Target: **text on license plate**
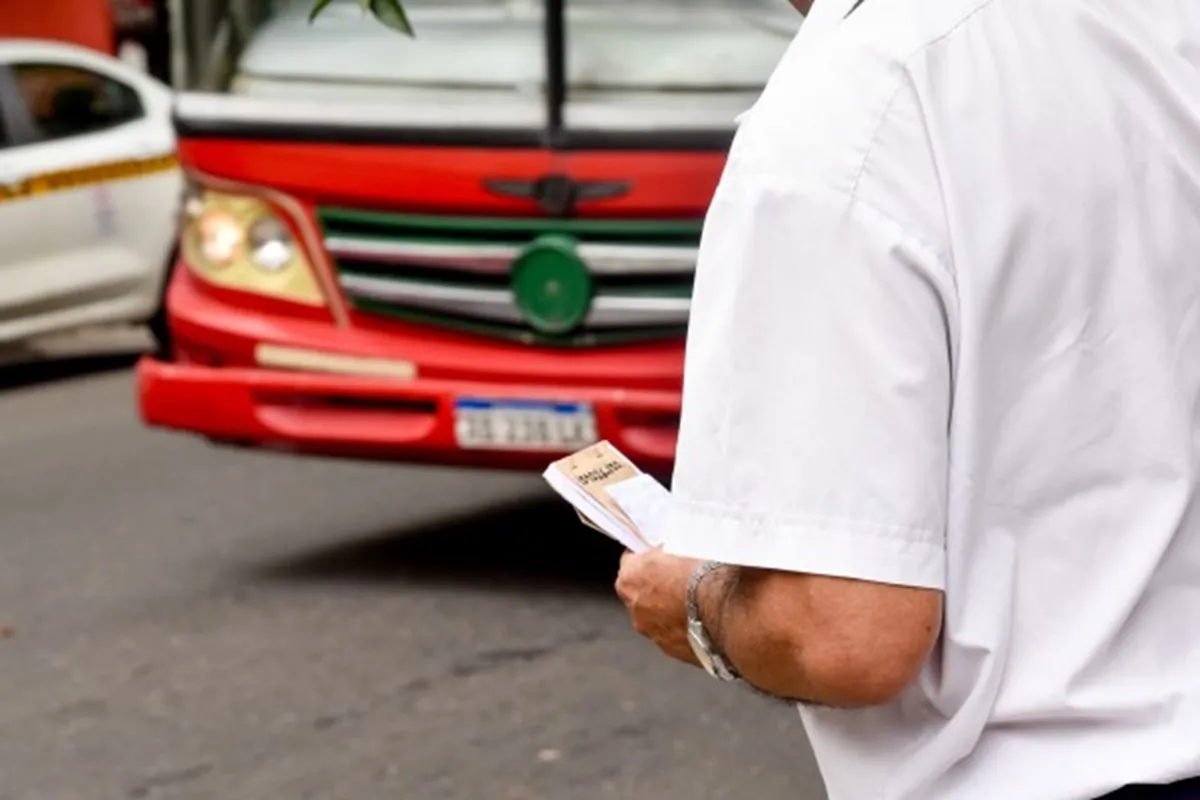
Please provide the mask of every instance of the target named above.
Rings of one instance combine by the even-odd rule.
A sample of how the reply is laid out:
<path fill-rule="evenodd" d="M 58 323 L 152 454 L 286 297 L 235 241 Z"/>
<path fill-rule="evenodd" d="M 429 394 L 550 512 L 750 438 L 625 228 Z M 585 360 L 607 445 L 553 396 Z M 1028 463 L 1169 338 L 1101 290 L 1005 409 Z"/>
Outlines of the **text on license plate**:
<path fill-rule="evenodd" d="M 598 441 L 594 411 L 589 404 L 509 400 L 494 400 L 462 398 L 455 402 L 455 427 L 457 442 L 461 448 L 563 451 L 577 450 Z"/>

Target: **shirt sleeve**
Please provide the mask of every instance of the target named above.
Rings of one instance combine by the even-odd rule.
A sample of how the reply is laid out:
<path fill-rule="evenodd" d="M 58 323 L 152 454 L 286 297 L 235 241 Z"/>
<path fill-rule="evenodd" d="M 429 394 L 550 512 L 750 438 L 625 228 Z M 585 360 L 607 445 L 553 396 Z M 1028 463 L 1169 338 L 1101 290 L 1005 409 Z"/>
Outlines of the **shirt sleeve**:
<path fill-rule="evenodd" d="M 846 193 L 798 185 L 771 175 L 733 169 L 726 174 L 710 208 L 701 248 L 688 337 L 682 417 L 673 492 L 676 499 L 666 544 L 667 552 L 733 564 L 931 588 L 944 588 L 949 415 L 952 390 L 951 335 L 956 304 L 953 278 L 934 252 L 886 216 Z"/>

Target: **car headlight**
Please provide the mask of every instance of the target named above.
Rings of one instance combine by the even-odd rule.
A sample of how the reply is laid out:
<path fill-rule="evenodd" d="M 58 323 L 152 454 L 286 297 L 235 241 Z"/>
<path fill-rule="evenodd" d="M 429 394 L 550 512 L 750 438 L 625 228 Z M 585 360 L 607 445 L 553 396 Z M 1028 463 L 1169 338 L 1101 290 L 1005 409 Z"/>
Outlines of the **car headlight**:
<path fill-rule="evenodd" d="M 202 279 L 218 286 L 314 306 L 325 306 L 326 302 L 311 265 L 302 248 L 295 240 L 289 226 L 276 210 L 258 198 L 201 189 L 190 193 L 186 200 L 181 239 L 181 254 L 192 272 Z"/>

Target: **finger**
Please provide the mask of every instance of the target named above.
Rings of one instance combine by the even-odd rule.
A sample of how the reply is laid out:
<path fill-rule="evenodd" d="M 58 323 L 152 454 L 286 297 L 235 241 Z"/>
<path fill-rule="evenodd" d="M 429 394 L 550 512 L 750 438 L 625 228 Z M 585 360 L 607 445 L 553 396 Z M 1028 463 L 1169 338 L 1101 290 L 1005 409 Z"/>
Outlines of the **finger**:
<path fill-rule="evenodd" d="M 618 586 L 622 582 L 628 580 L 634 569 L 637 565 L 637 554 L 633 553 L 629 551 L 625 551 L 621 557 L 617 577 Z"/>
<path fill-rule="evenodd" d="M 632 596 L 625 585 L 619 580 L 618 580 L 615 586 L 615 592 L 618 597 L 627 608 L 631 608 L 632 604 Z"/>
<path fill-rule="evenodd" d="M 629 607 L 633 604 L 634 594 L 629 577 L 623 570 L 617 577 L 614 583 L 615 592 L 625 605 Z"/>

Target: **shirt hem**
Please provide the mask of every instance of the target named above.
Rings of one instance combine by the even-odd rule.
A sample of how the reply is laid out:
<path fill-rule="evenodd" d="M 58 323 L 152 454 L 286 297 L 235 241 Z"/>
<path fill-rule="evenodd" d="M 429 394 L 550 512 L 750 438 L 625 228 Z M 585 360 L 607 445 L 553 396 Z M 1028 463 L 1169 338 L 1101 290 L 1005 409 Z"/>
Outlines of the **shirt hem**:
<path fill-rule="evenodd" d="M 714 509 L 702 504 L 677 499 L 664 550 L 675 555 L 748 567 L 819 575 L 938 590 L 945 590 L 945 552 L 939 535 L 927 530 L 905 528 L 902 536 L 880 535 L 880 526 L 849 520 L 807 516 L 803 521 L 777 520 L 727 508 Z"/>

